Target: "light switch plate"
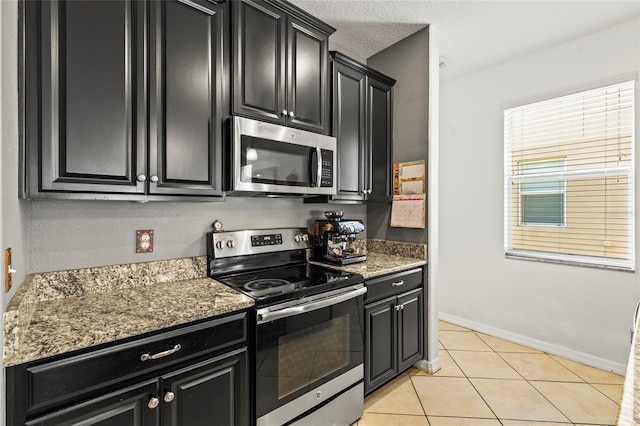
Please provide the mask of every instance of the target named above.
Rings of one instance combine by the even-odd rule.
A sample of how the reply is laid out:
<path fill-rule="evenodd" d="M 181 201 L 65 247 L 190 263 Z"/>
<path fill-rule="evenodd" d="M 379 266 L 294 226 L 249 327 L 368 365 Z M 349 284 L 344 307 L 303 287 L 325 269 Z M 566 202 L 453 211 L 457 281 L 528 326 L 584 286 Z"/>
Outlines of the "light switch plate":
<path fill-rule="evenodd" d="M 136 253 L 144 253 L 153 252 L 153 238 L 154 230 L 136 230 Z"/>

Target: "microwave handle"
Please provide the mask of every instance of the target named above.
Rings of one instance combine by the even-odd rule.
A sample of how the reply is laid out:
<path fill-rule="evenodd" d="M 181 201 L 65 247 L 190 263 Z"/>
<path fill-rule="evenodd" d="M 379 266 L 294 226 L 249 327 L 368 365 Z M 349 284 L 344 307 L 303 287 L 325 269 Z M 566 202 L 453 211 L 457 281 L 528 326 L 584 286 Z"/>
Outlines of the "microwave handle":
<path fill-rule="evenodd" d="M 315 150 L 312 150 L 310 154 L 309 173 L 311 182 L 310 183 L 312 187 L 321 187 L 322 167 L 322 163 L 321 148 L 316 146 Z M 313 176 L 313 171 L 314 165 L 315 165 L 317 171 L 316 176 Z M 314 156 L 315 158 L 315 164 L 314 163 Z"/>
<path fill-rule="evenodd" d="M 317 166 L 316 186 L 321 188 L 322 168 L 322 155 L 321 148 L 316 146 Z"/>

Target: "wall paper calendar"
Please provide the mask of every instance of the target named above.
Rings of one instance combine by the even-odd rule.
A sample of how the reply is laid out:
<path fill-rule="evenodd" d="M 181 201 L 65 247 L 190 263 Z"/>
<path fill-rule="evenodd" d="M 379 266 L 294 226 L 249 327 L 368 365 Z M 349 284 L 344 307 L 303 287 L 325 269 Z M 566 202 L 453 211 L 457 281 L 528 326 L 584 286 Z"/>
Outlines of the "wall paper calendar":
<path fill-rule="evenodd" d="M 394 164 L 394 194 L 392 204 L 390 227 L 421 228 L 425 228 L 426 193 L 425 195 L 426 182 L 425 161 L 417 161 Z"/>

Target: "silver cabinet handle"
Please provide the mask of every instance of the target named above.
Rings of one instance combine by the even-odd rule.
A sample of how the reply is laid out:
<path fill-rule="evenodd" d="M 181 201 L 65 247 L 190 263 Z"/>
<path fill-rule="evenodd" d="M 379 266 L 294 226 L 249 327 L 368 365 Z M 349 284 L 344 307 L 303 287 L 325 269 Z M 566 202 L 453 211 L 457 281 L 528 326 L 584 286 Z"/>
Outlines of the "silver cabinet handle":
<path fill-rule="evenodd" d="M 152 355 L 148 353 L 144 354 L 140 357 L 141 361 L 153 360 L 165 357 L 173 354 L 173 353 L 177 352 L 181 349 L 181 345 L 180 344 L 176 344 L 173 348 L 162 352 L 157 353 Z"/>
<path fill-rule="evenodd" d="M 397 282 L 393 282 L 392 285 L 394 287 L 396 287 L 404 285 L 404 281 L 402 280 L 401 280 Z"/>
<path fill-rule="evenodd" d="M 159 179 L 158 176 L 153 175 L 151 176 L 150 176 L 149 180 L 154 183 L 158 182 Z"/>
<path fill-rule="evenodd" d="M 158 407 L 159 403 L 159 399 L 156 397 L 151 397 L 148 403 L 148 408 L 150 409 L 154 409 Z"/>
<path fill-rule="evenodd" d="M 147 178 L 146 177 L 144 174 L 139 174 L 141 175 L 137 175 L 136 179 L 138 182 L 142 182 L 146 181 Z"/>
<path fill-rule="evenodd" d="M 285 109 L 282 110 L 282 115 L 285 116 L 289 115 L 288 114 L 288 111 Z"/>
<path fill-rule="evenodd" d="M 289 117 L 293 118 L 294 117 L 294 113 L 293 111 L 289 111 Z"/>
<path fill-rule="evenodd" d="M 396 305 L 395 308 L 396 311 L 398 311 L 402 308 L 401 307 L 400 305 Z"/>
<path fill-rule="evenodd" d="M 173 401 L 175 397 L 175 395 L 174 393 L 169 391 L 169 392 L 166 393 L 163 399 L 165 401 L 163 402 L 169 403 Z"/>

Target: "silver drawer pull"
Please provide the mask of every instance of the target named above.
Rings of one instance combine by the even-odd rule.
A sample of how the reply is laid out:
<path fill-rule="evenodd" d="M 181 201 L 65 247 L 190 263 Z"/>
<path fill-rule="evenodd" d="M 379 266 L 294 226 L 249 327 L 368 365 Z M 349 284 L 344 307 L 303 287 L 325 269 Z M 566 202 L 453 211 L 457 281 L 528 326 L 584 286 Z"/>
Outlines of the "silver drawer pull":
<path fill-rule="evenodd" d="M 147 353 L 140 356 L 141 361 L 153 360 L 168 356 L 173 354 L 181 349 L 181 345 L 180 344 L 176 344 L 173 348 L 153 355 Z"/>
<path fill-rule="evenodd" d="M 392 285 L 394 287 L 396 287 L 404 285 L 404 281 L 402 280 L 401 280 L 397 282 L 393 282 Z"/>

